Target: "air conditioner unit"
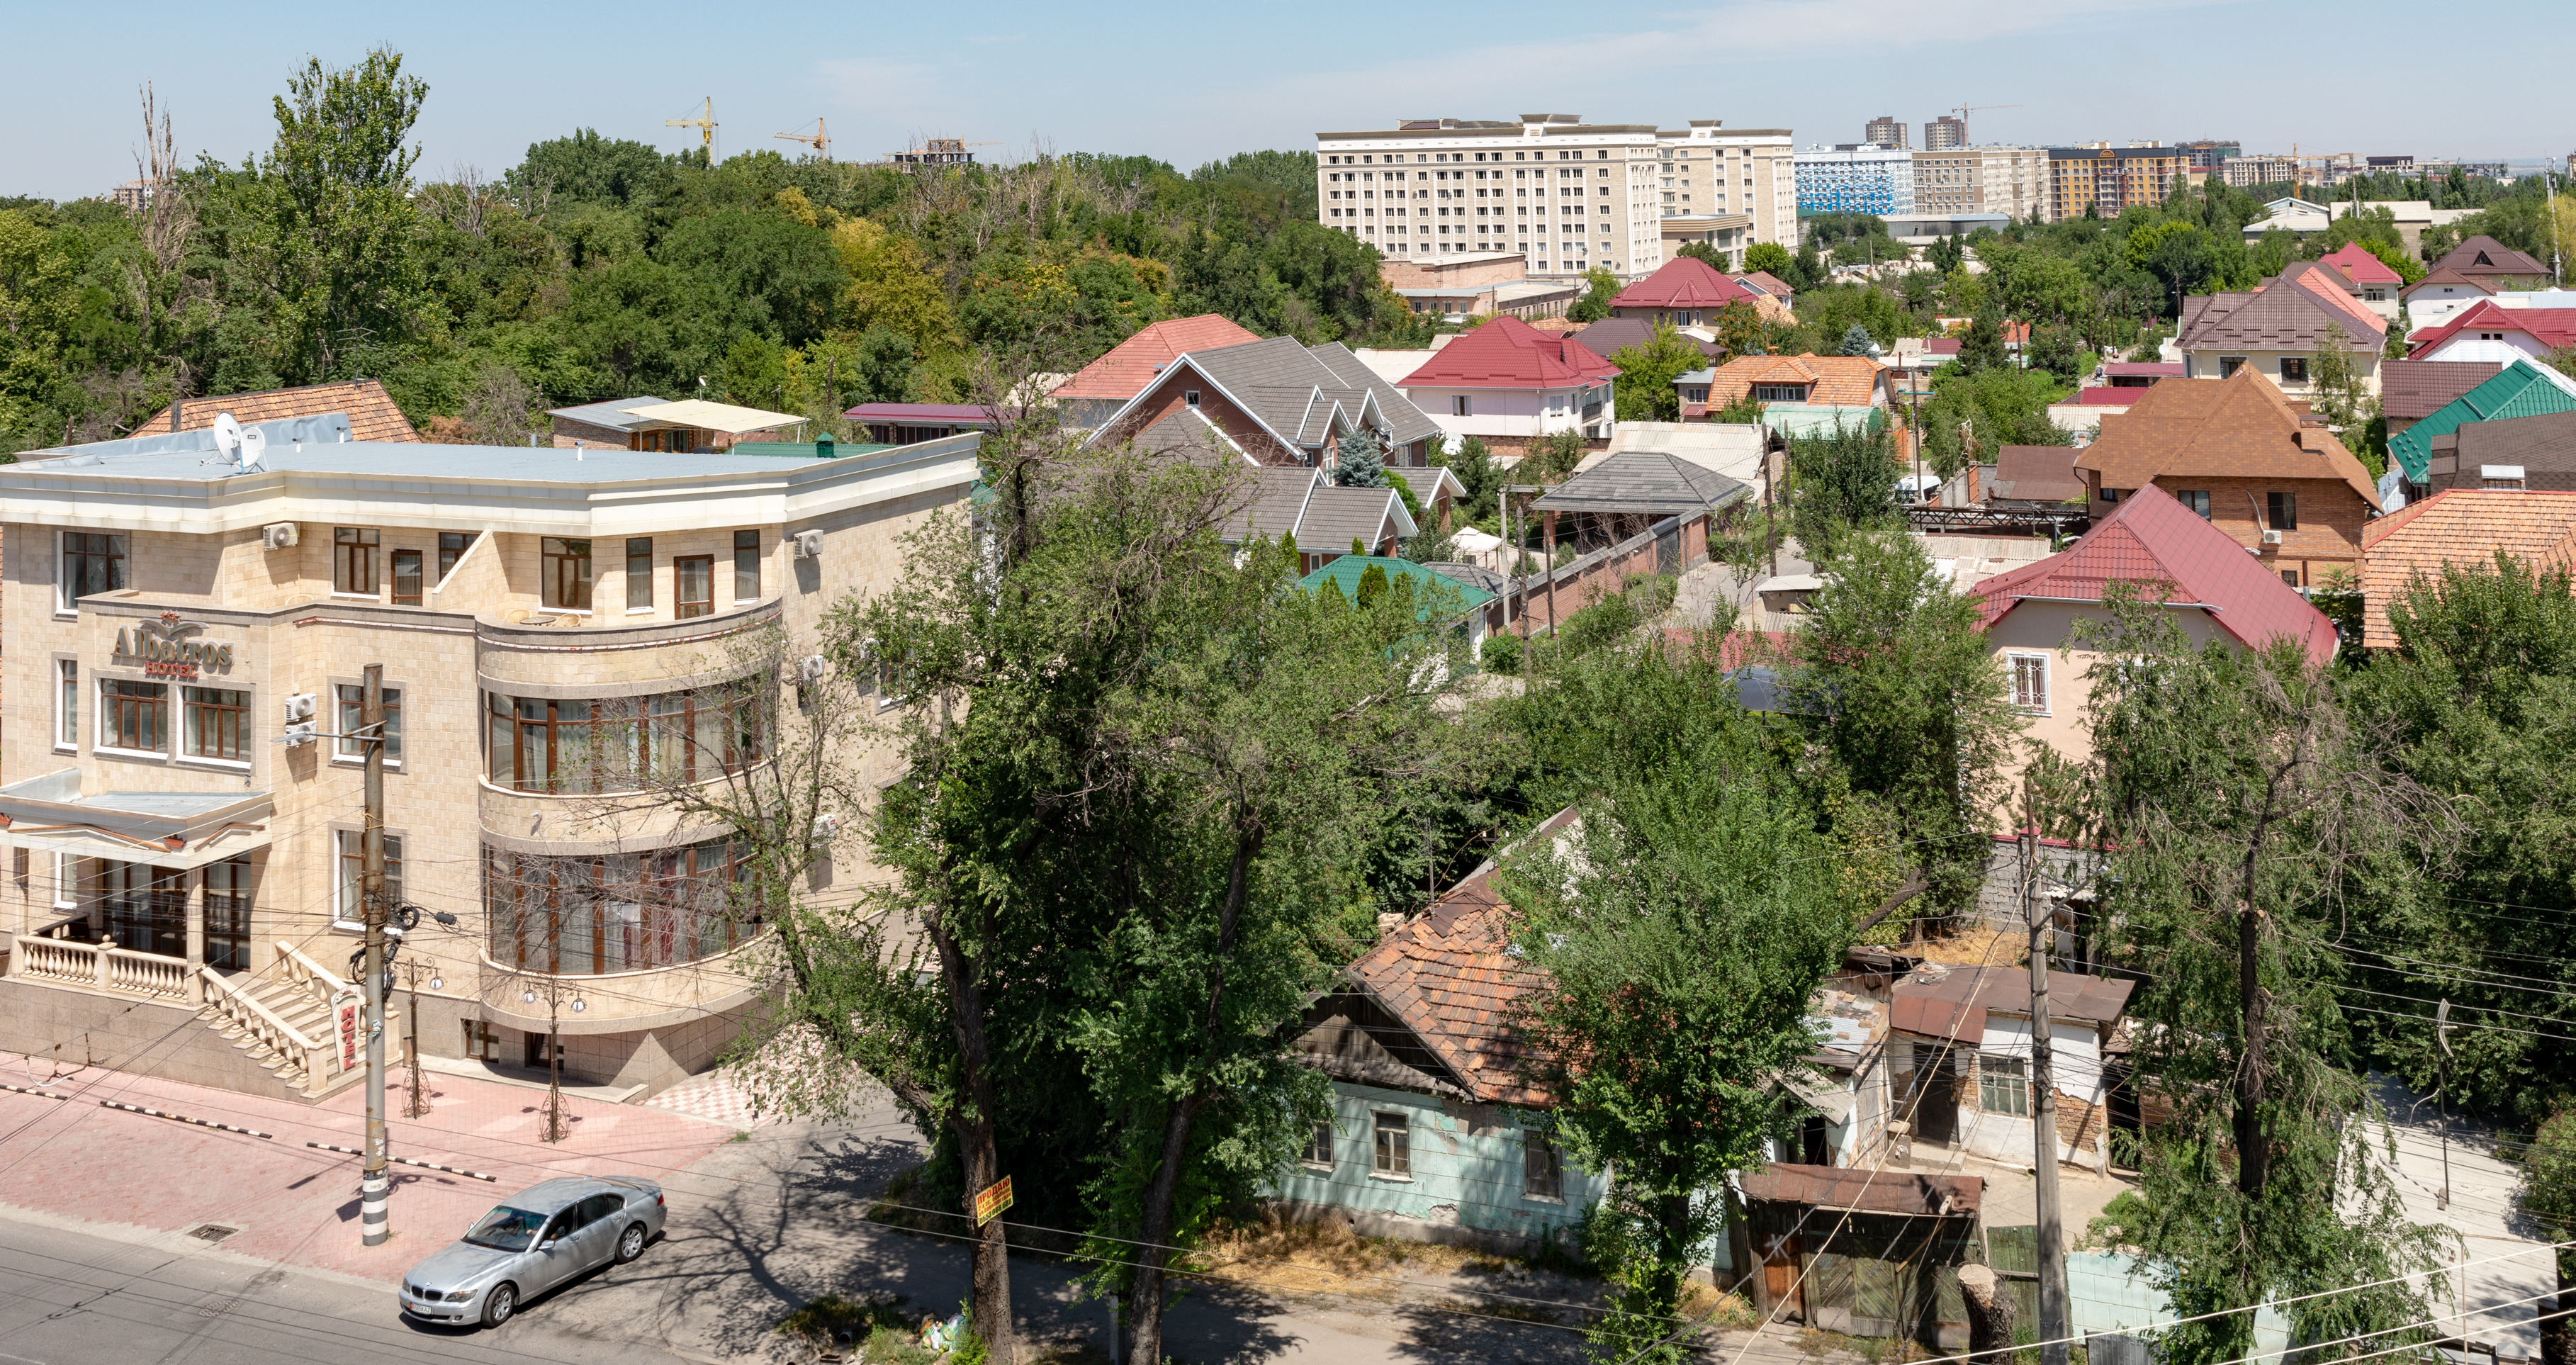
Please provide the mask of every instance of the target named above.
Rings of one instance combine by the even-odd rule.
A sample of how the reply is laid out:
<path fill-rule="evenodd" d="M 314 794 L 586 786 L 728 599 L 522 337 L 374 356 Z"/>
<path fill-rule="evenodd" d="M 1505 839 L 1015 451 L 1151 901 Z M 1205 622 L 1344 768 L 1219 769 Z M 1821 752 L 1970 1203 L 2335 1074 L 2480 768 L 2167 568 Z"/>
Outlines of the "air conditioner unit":
<path fill-rule="evenodd" d="M 807 657 L 801 661 L 798 670 L 799 682 L 809 684 L 819 680 L 824 676 L 828 668 L 828 660 L 820 654 Z"/>
<path fill-rule="evenodd" d="M 303 721 L 311 721 L 316 715 L 318 702 L 315 694 L 301 693 L 287 696 L 284 700 L 285 720 L 290 724 Z"/>
<path fill-rule="evenodd" d="M 285 725 L 281 740 L 287 747 L 292 748 L 315 742 L 317 738 L 317 727 L 311 721 L 292 723 Z"/>
<path fill-rule="evenodd" d="M 283 522 L 265 525 L 262 529 L 263 548 L 270 550 L 294 547 L 298 542 L 298 525 L 292 522 Z"/>
<path fill-rule="evenodd" d="M 2283 543 L 2284 535 L 2282 531 L 2275 529 L 2268 529 L 2263 532 L 2263 544 L 2276 546 Z"/>
<path fill-rule="evenodd" d="M 842 817 L 837 813 L 827 813 L 818 816 L 814 822 L 812 840 L 816 844 L 828 843 L 836 836 L 840 829 Z"/>
<path fill-rule="evenodd" d="M 821 530 L 809 529 L 795 533 L 792 543 L 792 553 L 794 558 L 809 559 L 819 558 L 823 537 Z"/>

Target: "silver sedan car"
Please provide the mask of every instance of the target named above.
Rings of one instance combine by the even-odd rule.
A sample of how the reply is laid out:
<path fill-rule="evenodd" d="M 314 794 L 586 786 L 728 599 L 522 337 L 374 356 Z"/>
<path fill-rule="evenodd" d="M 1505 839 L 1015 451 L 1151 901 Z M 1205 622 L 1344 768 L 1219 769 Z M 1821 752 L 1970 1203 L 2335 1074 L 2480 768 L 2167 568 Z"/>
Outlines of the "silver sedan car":
<path fill-rule="evenodd" d="M 636 1260 L 665 1223 L 663 1188 L 654 1182 L 630 1177 L 561 1177 L 539 1182 L 486 1213 L 462 1238 L 409 1270 L 399 1291 L 402 1312 L 428 1322 L 496 1327 L 510 1318 L 521 1303 L 597 1267 Z"/>

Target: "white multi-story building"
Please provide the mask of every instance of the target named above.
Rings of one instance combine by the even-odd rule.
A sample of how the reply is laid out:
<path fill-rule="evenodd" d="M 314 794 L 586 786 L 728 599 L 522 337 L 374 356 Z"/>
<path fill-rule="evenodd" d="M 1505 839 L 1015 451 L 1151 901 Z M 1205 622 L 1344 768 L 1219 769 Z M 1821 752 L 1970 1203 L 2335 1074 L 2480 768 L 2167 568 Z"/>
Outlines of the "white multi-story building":
<path fill-rule="evenodd" d="M 1726 240 L 1738 249 L 1754 241 L 1795 241 L 1795 207 L 1788 167 L 1792 149 L 1788 130 L 1723 130 L 1718 120 L 1693 120 L 1685 131 L 1660 131 L 1651 125 L 1590 125 L 1576 115 L 1524 115 L 1514 121 L 1410 120 L 1391 130 L 1318 133 L 1319 222 L 1376 246 L 1389 259 L 1425 260 L 1476 252 L 1505 251 L 1526 255 L 1532 278 L 1573 278 L 1600 267 L 1626 279 L 1648 274 L 1666 260 L 1667 242 Z"/>
<path fill-rule="evenodd" d="M 1958 147 L 1912 153 L 1912 211 L 1917 215 L 2005 214 L 2024 221 L 2037 212 L 2044 218 L 2048 199 L 2048 159 L 2044 148 L 2007 146 Z"/>
<path fill-rule="evenodd" d="M 1914 214 L 1914 153 L 1867 144 L 1843 144 L 1828 148 L 1820 145 L 1795 153 L 1794 161 L 1798 211 L 1803 215 L 1834 213 L 1864 213 L 1884 218 Z"/>

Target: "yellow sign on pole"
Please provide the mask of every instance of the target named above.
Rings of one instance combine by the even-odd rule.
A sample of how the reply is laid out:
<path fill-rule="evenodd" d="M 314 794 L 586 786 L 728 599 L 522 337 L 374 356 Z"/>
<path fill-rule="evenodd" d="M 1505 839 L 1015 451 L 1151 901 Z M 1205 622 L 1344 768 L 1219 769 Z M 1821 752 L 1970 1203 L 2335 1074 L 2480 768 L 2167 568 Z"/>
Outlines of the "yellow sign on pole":
<path fill-rule="evenodd" d="M 1011 1178 L 1007 1176 L 977 1194 L 975 1204 L 977 1224 L 979 1228 L 989 1223 L 1013 1205 L 1014 1199 Z"/>

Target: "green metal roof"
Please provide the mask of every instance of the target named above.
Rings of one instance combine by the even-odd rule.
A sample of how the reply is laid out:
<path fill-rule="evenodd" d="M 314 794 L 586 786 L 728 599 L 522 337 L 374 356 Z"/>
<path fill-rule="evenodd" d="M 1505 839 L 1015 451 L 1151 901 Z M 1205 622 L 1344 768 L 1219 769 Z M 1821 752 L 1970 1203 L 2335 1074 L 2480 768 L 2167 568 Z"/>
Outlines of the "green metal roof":
<path fill-rule="evenodd" d="M 737 442 L 730 450 L 734 454 L 792 458 L 839 458 L 896 448 L 890 444 L 839 442 L 826 447 L 817 443 L 761 442 Z"/>
<path fill-rule="evenodd" d="M 2543 373 L 2538 363 L 2523 358 L 2391 439 L 2390 448 L 2411 482 L 2428 485 L 2431 444 L 2434 437 L 2455 432 L 2462 426 L 2484 421 L 2576 411 L 2576 397 L 2563 382 Z"/>
<path fill-rule="evenodd" d="M 1435 590 L 1456 594 L 1461 609 L 1452 616 L 1474 611 L 1495 600 L 1495 594 L 1454 580 L 1403 558 L 1344 554 L 1299 580 L 1300 589 L 1317 592 L 1328 581 L 1334 584 L 1346 599 L 1356 601 L 1360 579 L 1370 566 L 1383 568 L 1391 584 L 1399 577 L 1413 579 L 1417 600 L 1423 601 L 1425 618 Z"/>

